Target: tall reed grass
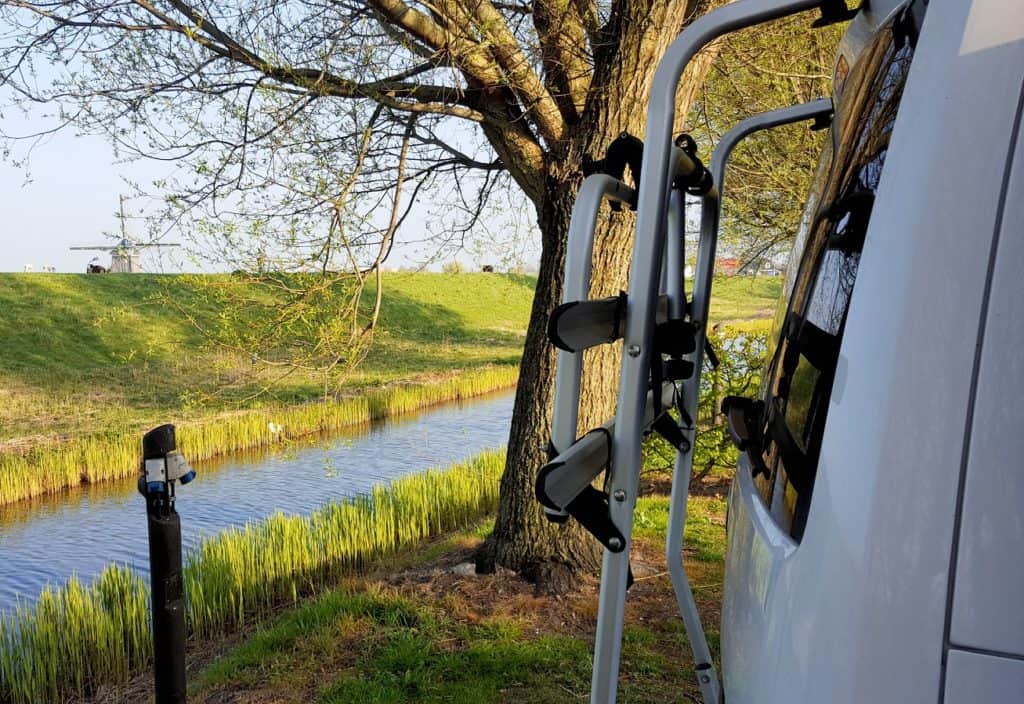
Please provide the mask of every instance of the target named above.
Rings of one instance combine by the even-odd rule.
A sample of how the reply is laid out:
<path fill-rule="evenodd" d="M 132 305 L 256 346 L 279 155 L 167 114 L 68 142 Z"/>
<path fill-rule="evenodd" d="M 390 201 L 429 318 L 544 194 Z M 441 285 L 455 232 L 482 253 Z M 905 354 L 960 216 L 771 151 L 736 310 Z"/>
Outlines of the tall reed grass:
<path fill-rule="evenodd" d="M 504 462 L 504 452 L 491 451 L 445 470 L 430 470 L 374 488 L 370 495 L 330 504 L 308 517 L 277 515 L 264 522 L 226 531 L 207 540 L 190 553 L 185 570 L 188 626 L 194 639 L 222 635 L 267 616 L 279 605 L 294 601 L 372 563 L 440 533 L 467 526 L 497 506 L 499 481 Z M 110 566 L 88 587 L 73 578 L 60 588 L 46 588 L 34 605 L 23 604 L 0 618 L 0 701 L 21 704 L 64 701 L 88 695 L 101 686 L 119 684 L 150 662 L 152 646 L 148 620 L 149 592 L 147 584 L 128 567 Z"/>
<path fill-rule="evenodd" d="M 229 452 L 269 446 L 284 439 L 325 432 L 389 417 L 446 401 L 467 398 L 514 385 L 518 374 L 517 368 L 505 366 L 468 371 L 439 382 L 394 386 L 342 400 L 252 409 L 181 424 L 178 429 L 179 446 L 191 461 L 199 461 Z M 126 477 L 137 473 L 140 454 L 140 432 L 132 430 L 37 445 L 26 451 L 0 453 L 0 505 L 89 483 Z"/>

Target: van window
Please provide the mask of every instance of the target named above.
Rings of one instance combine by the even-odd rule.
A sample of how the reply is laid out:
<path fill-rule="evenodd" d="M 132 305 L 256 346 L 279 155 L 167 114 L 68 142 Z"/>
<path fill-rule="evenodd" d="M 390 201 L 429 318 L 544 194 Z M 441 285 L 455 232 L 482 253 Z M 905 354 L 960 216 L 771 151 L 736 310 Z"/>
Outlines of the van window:
<path fill-rule="evenodd" d="M 762 391 L 765 404 L 763 460 L 767 473 L 757 478 L 757 485 L 768 506 L 796 540 L 802 537 L 808 514 L 838 354 L 864 241 L 895 118 L 913 54 L 913 43 L 905 28 L 905 15 L 901 15 L 879 31 L 850 71 L 844 83 L 842 100 L 833 124 L 833 144 L 825 151 L 814 183 L 805 232 L 800 233 L 794 256 L 798 258 L 785 288 L 784 314 L 778 316 L 772 357 L 765 375 Z"/>

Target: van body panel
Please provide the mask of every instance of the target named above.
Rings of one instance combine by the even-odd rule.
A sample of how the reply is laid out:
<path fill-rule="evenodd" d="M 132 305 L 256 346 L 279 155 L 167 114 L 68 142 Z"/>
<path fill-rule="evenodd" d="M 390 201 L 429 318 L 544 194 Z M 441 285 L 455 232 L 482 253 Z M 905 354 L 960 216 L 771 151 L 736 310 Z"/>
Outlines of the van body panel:
<path fill-rule="evenodd" d="M 767 614 L 768 598 L 780 570 L 797 548 L 795 541 L 779 527 L 761 498 L 753 482 L 749 460 L 741 456 L 736 479 L 732 484 L 728 502 L 729 530 L 726 563 L 726 573 L 741 571 L 747 576 L 744 582 L 725 592 L 723 606 L 722 639 L 723 672 L 737 673 L 729 679 L 733 694 L 741 701 L 754 701 L 757 696 L 759 684 L 771 672 L 761 672 L 762 665 L 773 662 L 770 653 L 765 653 L 765 645 L 771 642 L 767 631 L 772 624 Z M 742 560 L 744 564 L 730 564 L 735 560 Z"/>
<path fill-rule="evenodd" d="M 1024 67 L 1024 42 L 1008 42 L 967 52 L 961 49 L 969 14 L 1007 13 L 1000 0 L 930 3 L 892 134 L 848 312 L 805 532 L 799 545 L 789 552 L 773 551 L 756 523 L 767 509 L 759 495 L 745 490 L 746 477 L 737 477 L 730 495 L 722 642 L 726 703 L 757 704 L 897 702 L 936 704 L 942 695 L 944 639 L 952 548 L 971 383 L 994 231 Z M 741 461 L 738 472 L 750 473 L 749 463 Z M 759 501 L 764 512 L 753 510 L 750 501 Z"/>
<path fill-rule="evenodd" d="M 1010 704 L 1022 701 L 1024 690 L 1024 661 L 1016 659 L 1000 657 L 958 650 L 952 650 L 949 655 L 945 688 L 944 704 Z"/>
<path fill-rule="evenodd" d="M 950 636 L 951 644 L 1024 656 L 1024 470 L 1024 271 L 1024 149 L 1018 129 L 1017 144 L 1006 191 L 1002 221 L 993 266 L 989 302 L 979 365 L 962 504 Z"/>

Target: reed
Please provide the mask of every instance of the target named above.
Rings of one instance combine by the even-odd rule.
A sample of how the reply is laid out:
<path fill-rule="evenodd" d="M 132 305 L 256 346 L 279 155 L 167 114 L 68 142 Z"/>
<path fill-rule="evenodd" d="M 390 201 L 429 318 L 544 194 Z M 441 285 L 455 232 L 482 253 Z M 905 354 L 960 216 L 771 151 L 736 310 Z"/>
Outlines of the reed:
<path fill-rule="evenodd" d="M 447 401 L 467 398 L 514 385 L 518 375 L 517 367 L 495 366 L 464 372 L 438 382 L 398 385 L 339 400 L 288 406 L 267 406 L 180 424 L 178 428 L 179 447 L 193 461 L 199 461 L 230 452 L 265 447 L 287 440 L 386 418 Z M 44 494 L 57 492 L 81 484 L 128 477 L 138 472 L 140 432 L 134 429 L 130 431 L 107 433 L 60 442 L 43 443 L 25 451 L 0 453 L 0 505 Z"/>
<path fill-rule="evenodd" d="M 307 517 L 276 515 L 263 522 L 224 532 L 203 542 L 189 554 L 185 570 L 188 626 L 193 639 L 219 636 L 266 617 L 284 603 L 292 602 L 360 569 L 430 537 L 469 525 L 497 506 L 499 481 L 505 453 L 491 450 L 467 462 L 442 470 L 430 470 L 375 487 L 371 494 L 328 505 Z M 22 604 L 0 618 L 0 701 L 15 704 L 64 701 L 89 695 L 101 686 L 119 684 L 150 662 L 149 591 L 145 582 L 128 567 L 110 566 L 88 587 L 74 577 L 60 588 L 46 588 L 33 605 Z"/>

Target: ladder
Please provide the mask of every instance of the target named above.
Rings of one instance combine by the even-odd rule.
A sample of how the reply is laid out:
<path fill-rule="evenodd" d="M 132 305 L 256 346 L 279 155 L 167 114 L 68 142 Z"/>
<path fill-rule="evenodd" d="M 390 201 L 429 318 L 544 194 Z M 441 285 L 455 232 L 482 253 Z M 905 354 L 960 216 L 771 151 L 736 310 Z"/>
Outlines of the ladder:
<path fill-rule="evenodd" d="M 627 140 L 609 149 L 610 173 L 592 174 L 582 184 L 570 221 L 563 302 L 549 318 L 549 338 L 559 348 L 549 461 L 538 473 L 536 491 L 549 519 L 560 522 L 575 518 L 604 545 L 591 694 L 591 704 L 613 703 L 616 696 L 626 593 L 632 581 L 629 550 L 639 479 L 642 436 L 651 431 L 660 432 L 676 449 L 666 552 L 672 585 L 696 663 L 698 683 L 705 704 L 719 704 L 723 695 L 682 561 L 682 545 L 691 470 L 694 431 L 719 219 L 721 186 L 728 157 L 737 143 L 753 132 L 812 118 L 824 126 L 833 110 L 829 99 L 760 114 L 741 122 L 723 137 L 707 171 L 696 157 L 692 139 L 672 139 L 675 89 L 689 60 L 712 40 L 736 30 L 813 8 L 822 10 L 817 26 L 847 19 L 853 14 L 840 0 L 737 0 L 694 21 L 670 46 L 655 73 L 648 107 L 646 147 Z M 616 207 L 626 204 L 638 210 L 628 295 L 588 301 L 594 233 L 599 207 L 606 198 Z M 620 339 L 624 340 L 616 417 L 576 439 L 583 350 Z M 684 274 L 685 193 L 701 194 L 701 224 L 692 302 L 686 302 Z M 637 190 L 621 182 L 624 161 L 630 165 Z M 607 493 L 592 485 L 604 471 Z M 678 422 L 666 412 L 672 407 L 678 409 Z"/>

